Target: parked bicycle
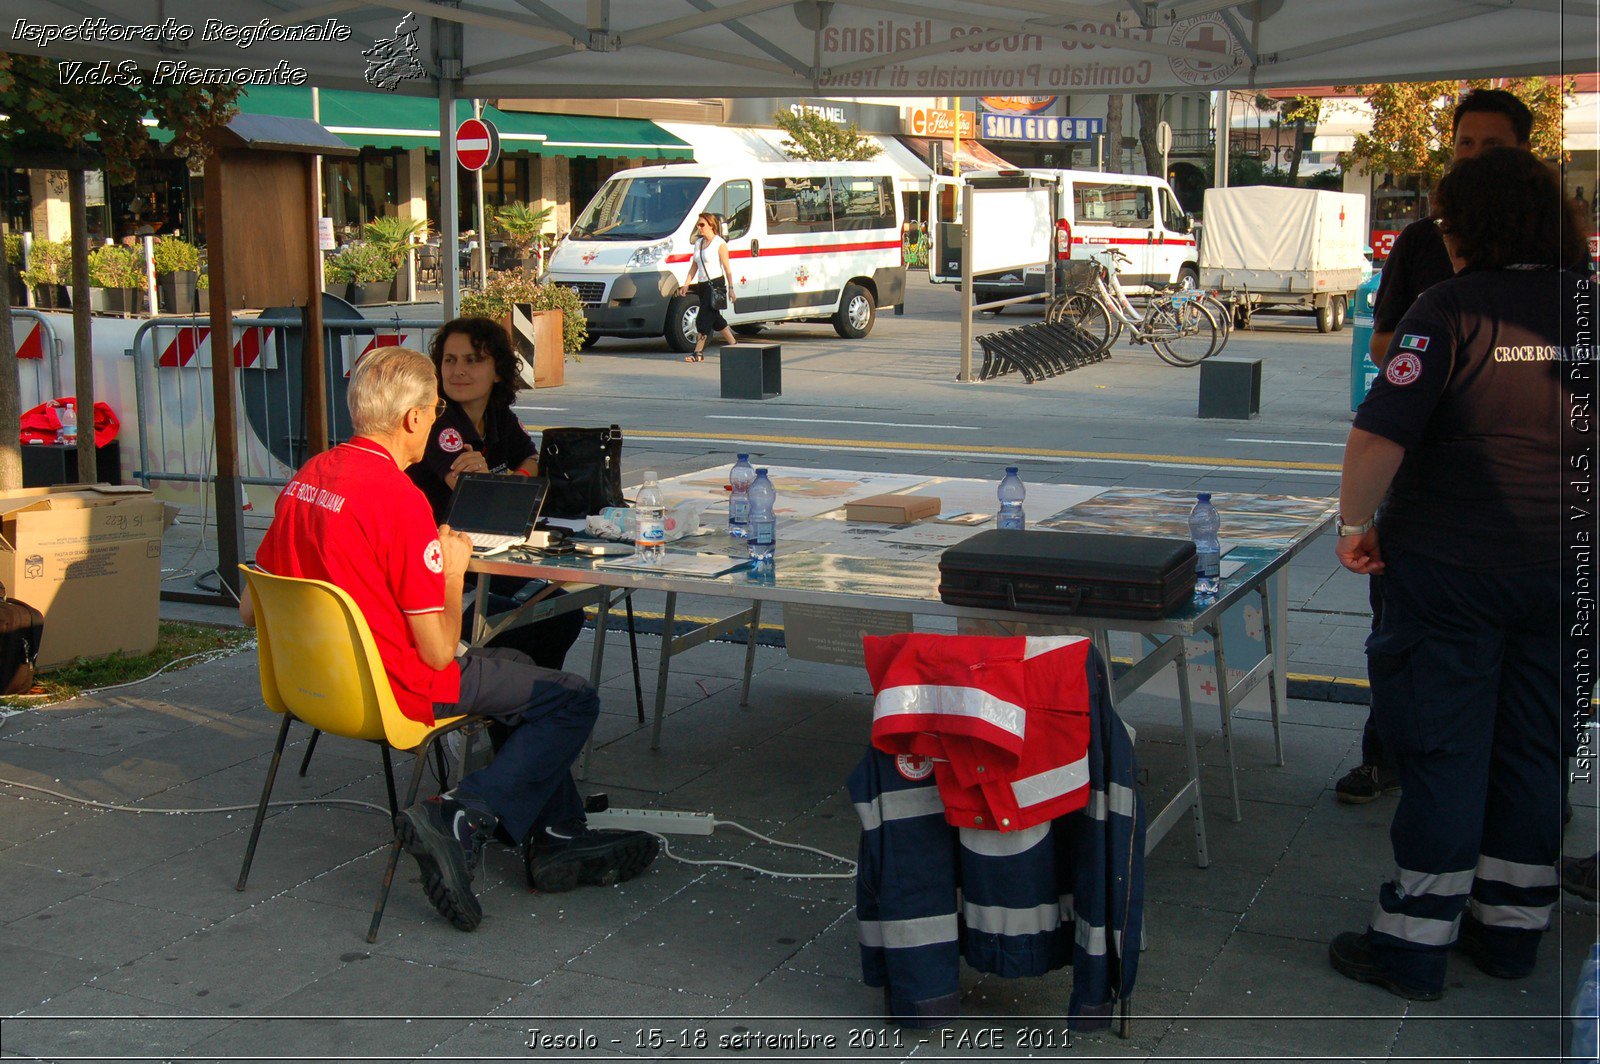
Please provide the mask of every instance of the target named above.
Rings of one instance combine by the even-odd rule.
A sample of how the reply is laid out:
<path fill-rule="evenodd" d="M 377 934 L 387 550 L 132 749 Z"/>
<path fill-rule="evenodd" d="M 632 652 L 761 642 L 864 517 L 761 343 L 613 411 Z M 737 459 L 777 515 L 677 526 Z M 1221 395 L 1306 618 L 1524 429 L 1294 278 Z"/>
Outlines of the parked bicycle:
<path fill-rule="evenodd" d="M 1204 292 L 1190 288 L 1169 291 L 1151 298 L 1143 312 L 1133 305 L 1123 288 L 1112 263 L 1129 261 L 1120 250 L 1113 248 L 1092 257 L 1094 288 L 1066 293 L 1052 302 L 1046 311 L 1046 321 L 1074 324 L 1099 343 L 1102 353 L 1116 343 L 1126 329 L 1131 331 L 1131 343 L 1150 345 L 1164 362 L 1179 367 L 1193 366 L 1223 349 L 1229 332 L 1222 323 L 1223 317 Z"/>

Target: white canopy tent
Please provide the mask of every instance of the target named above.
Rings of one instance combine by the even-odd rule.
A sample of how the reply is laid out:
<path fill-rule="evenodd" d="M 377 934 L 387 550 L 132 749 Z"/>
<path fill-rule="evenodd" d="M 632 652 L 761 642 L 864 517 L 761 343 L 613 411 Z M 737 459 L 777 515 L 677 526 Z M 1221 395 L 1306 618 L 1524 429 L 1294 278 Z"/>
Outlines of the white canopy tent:
<path fill-rule="evenodd" d="M 396 91 L 435 96 L 442 80 L 456 97 L 879 95 L 956 95 L 998 92 L 1138 92 L 1536 74 L 1595 70 L 1595 0 L 1421 0 L 1401 6 L 1390 0 L 1081 0 L 470 0 L 3 0 L 4 24 L 44 27 L 37 35 L 13 33 L 5 48 L 71 58 L 128 58 L 148 68 L 161 61 L 197 66 L 270 67 L 281 59 L 321 87 L 369 89 L 367 49 L 396 37 L 396 25 L 412 12 L 424 78 L 399 82 Z M 81 27 L 99 17 L 115 25 L 193 27 L 188 39 L 43 39 L 49 27 Z M 243 39 L 263 22 L 310 32 L 333 23 L 350 31 L 345 40 Z M 210 19 L 223 29 L 206 40 Z"/>

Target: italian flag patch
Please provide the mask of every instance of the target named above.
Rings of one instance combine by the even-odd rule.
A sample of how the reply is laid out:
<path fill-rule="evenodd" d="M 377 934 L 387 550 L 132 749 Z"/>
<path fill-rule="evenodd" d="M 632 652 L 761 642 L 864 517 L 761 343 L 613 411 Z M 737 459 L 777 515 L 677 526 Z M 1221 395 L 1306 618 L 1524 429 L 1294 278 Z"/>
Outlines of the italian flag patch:
<path fill-rule="evenodd" d="M 1427 350 L 1430 341 L 1430 337 L 1413 334 L 1406 334 L 1401 339 L 1399 345 L 1402 348 L 1423 352 Z"/>

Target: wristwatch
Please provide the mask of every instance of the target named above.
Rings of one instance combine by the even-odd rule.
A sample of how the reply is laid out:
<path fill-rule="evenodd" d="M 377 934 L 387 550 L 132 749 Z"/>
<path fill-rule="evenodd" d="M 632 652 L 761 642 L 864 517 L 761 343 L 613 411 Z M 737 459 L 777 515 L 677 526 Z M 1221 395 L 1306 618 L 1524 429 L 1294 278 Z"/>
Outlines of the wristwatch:
<path fill-rule="evenodd" d="M 1339 515 L 1337 526 L 1337 533 L 1339 537 L 1364 535 L 1374 527 L 1375 521 L 1375 515 L 1358 524 L 1346 523 L 1342 515 Z"/>

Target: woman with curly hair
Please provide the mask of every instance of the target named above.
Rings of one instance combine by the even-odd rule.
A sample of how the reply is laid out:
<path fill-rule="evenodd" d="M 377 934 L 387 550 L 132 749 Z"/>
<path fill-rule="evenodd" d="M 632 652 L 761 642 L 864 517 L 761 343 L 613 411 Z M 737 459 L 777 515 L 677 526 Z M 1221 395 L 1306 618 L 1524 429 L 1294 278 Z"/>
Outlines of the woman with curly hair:
<path fill-rule="evenodd" d="M 1401 796 L 1390 831 L 1397 870 L 1381 889 L 1366 932 L 1340 934 L 1330 945 L 1330 963 L 1340 973 L 1415 1000 L 1439 998 L 1453 941 L 1485 973 L 1508 980 L 1529 976 L 1558 891 L 1565 730 L 1588 720 L 1588 691 L 1578 688 L 1579 667 L 1592 667 L 1595 643 L 1569 639 L 1573 553 L 1563 519 L 1577 503 L 1591 513 L 1596 424 L 1587 412 L 1594 393 L 1594 294 L 1581 224 L 1552 170 L 1523 148 L 1495 148 L 1459 163 L 1442 179 L 1434 198 L 1436 221 L 1457 273 L 1423 292 L 1395 330 L 1382 373 L 1358 411 L 1346 446 L 1340 495 L 1338 559 L 1356 574 L 1384 574 L 1383 612 L 1367 644 L 1373 719 L 1400 772 Z"/>
<path fill-rule="evenodd" d="M 461 317 L 444 324 L 434 336 L 430 348 L 446 409 L 435 421 L 424 457 L 406 472 L 428 498 L 436 523 L 444 522 L 459 475 L 472 472 L 538 474 L 537 450 L 512 408 L 520 375 L 506 330 L 488 317 Z M 488 646 L 519 649 L 544 668 L 560 669 L 566 654 L 583 629 L 583 612 L 576 610 L 502 632 Z M 515 581 L 499 576 L 488 599 L 493 614 L 511 608 L 546 586 L 544 581 Z M 469 594 L 466 624 L 471 623 L 473 605 Z"/>

